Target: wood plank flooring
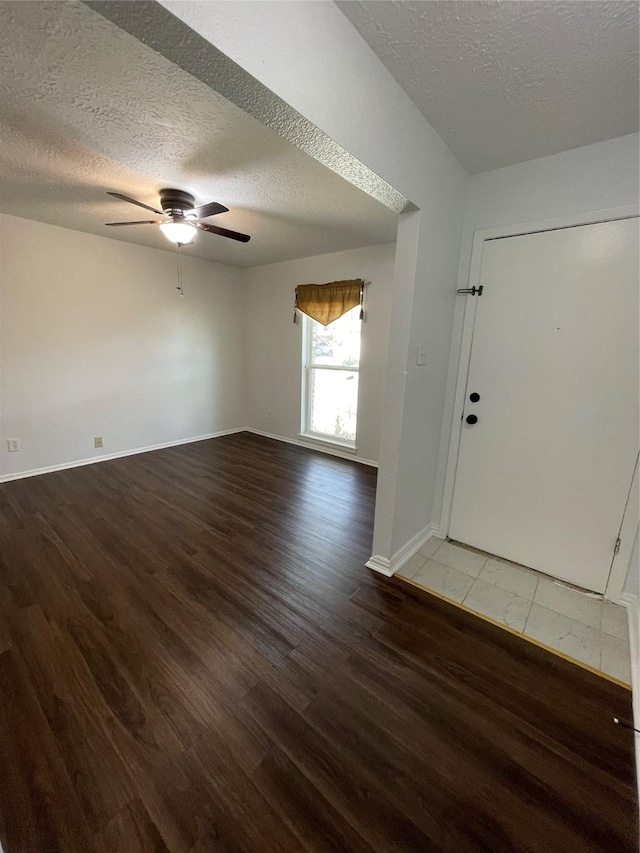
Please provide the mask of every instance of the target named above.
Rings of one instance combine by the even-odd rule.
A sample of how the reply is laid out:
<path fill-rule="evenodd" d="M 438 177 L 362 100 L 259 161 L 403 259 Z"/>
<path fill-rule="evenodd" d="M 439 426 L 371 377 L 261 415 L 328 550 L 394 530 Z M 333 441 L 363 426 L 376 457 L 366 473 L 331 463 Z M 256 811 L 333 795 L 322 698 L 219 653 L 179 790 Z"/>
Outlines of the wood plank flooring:
<path fill-rule="evenodd" d="M 211 851 L 544 851 L 635 851 L 638 847 L 632 733 L 612 723 L 613 715 L 631 721 L 630 692 L 401 582 L 377 577 L 363 566 L 371 547 L 375 470 L 245 433 L 0 485 L 0 835 L 5 853 L 207 853 Z"/>

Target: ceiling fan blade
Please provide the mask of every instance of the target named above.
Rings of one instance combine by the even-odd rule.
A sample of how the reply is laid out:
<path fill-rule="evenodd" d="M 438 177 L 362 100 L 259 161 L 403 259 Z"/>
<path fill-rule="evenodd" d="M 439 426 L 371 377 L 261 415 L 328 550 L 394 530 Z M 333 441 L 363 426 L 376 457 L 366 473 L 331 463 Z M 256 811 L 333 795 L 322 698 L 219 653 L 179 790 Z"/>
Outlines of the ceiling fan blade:
<path fill-rule="evenodd" d="M 144 221 L 115 222 L 105 223 L 105 225 L 110 226 L 125 226 L 141 224 L 160 224 L 161 220 L 146 220 Z"/>
<path fill-rule="evenodd" d="M 223 228 L 200 222 L 197 223 L 197 228 L 202 230 L 245 243 L 251 239 L 249 235 L 244 234 Z"/>
<path fill-rule="evenodd" d="M 203 219 L 213 215 L 228 212 L 228 208 L 216 202 L 212 202 L 196 208 L 192 211 L 188 211 L 189 216 L 195 215 L 197 219 Z"/>
<path fill-rule="evenodd" d="M 107 191 L 107 194 L 111 195 L 111 196 L 127 202 L 141 207 L 163 216 L 163 211 L 156 209 L 136 200 L 119 193 Z"/>

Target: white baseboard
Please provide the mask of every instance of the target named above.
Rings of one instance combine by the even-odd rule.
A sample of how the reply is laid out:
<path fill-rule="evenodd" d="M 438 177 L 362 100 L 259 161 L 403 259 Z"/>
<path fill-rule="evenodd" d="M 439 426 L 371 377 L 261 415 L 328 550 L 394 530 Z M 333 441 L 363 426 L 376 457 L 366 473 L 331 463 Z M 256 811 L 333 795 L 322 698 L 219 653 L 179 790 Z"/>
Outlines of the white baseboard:
<path fill-rule="evenodd" d="M 239 427 L 207 434 L 132 449 L 58 464 L 4 475 L 0 475 L 0 483 L 36 476 L 52 472 L 75 468 L 124 457 L 201 441 L 241 432 L 249 432 L 269 438 L 346 459 L 377 468 L 379 463 L 328 448 L 299 440 L 287 438 L 246 427 Z"/>
<path fill-rule="evenodd" d="M 640 729 L 640 603 L 637 596 L 624 591 L 620 597 L 620 603 L 627 608 L 630 650 L 632 692 L 633 724 L 635 728 L 634 736 L 636 765 L 636 779 L 638 787 L 639 801 L 640 803 L 640 734 L 637 730 Z"/>
<path fill-rule="evenodd" d="M 201 441 L 246 431 L 244 427 L 240 427 L 198 436 L 112 453 L 59 464 L 0 476 L 0 483 L 26 478 L 57 471 L 65 470 L 124 457 Z"/>
<path fill-rule="evenodd" d="M 378 555 L 374 555 L 367 561 L 366 566 L 379 573 L 389 577 L 393 576 L 408 560 L 418 552 L 429 539 L 440 536 L 441 534 L 439 525 L 431 523 L 420 531 L 394 554 L 391 559 L 384 558 Z"/>
<path fill-rule="evenodd" d="M 392 567 L 391 561 L 381 556 L 373 555 L 365 564 L 366 566 L 374 571 L 387 577 L 393 576 L 395 570 Z"/>
<path fill-rule="evenodd" d="M 366 459 L 358 456 L 353 453 L 345 452 L 333 448 L 327 445 L 304 440 L 285 437 L 245 426 L 244 431 L 249 432 L 264 437 L 334 456 L 363 464 L 368 466 L 377 468 L 379 464 L 375 461 Z"/>

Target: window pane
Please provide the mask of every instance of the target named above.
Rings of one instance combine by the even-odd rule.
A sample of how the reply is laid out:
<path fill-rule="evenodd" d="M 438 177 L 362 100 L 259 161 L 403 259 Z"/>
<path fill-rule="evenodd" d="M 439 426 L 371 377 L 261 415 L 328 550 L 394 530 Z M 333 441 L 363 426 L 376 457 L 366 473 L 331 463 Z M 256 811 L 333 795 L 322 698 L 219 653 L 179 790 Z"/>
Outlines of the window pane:
<path fill-rule="evenodd" d="M 312 363 L 343 366 L 359 369 L 361 323 L 359 317 L 361 308 L 357 306 L 337 320 L 325 327 L 315 321 L 311 320 L 311 341 Z"/>
<path fill-rule="evenodd" d="M 356 433 L 358 382 L 358 373 L 354 372 L 325 370 L 321 369 L 310 369 L 310 422 L 309 427 L 311 432 L 317 432 L 345 440 L 355 441 Z"/>

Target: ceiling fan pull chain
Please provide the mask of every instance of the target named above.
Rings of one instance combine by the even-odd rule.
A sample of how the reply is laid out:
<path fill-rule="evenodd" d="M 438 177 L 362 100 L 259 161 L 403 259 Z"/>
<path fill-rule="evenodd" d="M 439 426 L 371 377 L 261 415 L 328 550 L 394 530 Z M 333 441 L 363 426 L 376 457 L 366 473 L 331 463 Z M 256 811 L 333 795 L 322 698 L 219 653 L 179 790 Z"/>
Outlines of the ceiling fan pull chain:
<path fill-rule="evenodd" d="M 185 297 L 184 296 L 182 276 L 181 257 L 180 249 L 182 245 L 178 243 L 176 246 L 177 252 L 177 279 L 178 283 L 176 289 L 179 290 L 181 298 Z"/>

